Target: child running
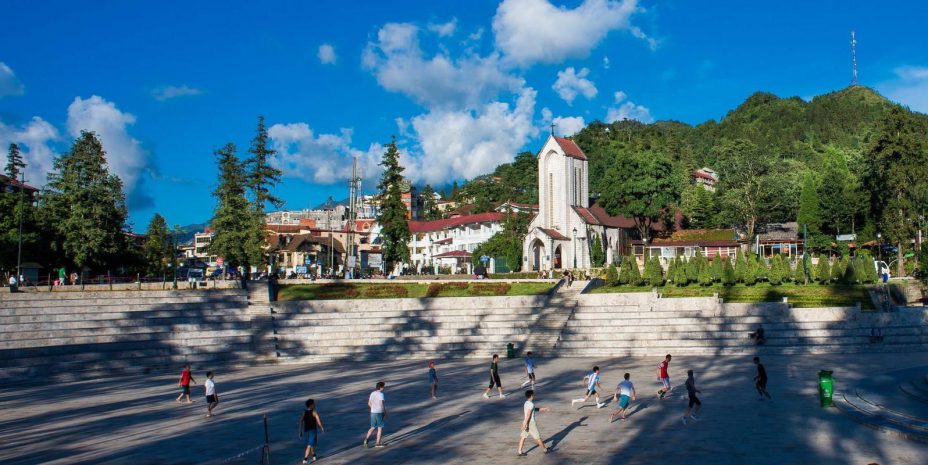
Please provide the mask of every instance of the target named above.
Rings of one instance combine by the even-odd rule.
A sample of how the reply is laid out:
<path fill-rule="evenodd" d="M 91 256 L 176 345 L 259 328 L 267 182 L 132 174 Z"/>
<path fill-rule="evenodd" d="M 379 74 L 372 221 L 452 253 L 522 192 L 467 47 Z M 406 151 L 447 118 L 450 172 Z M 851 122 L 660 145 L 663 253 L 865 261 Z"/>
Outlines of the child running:
<path fill-rule="evenodd" d="M 757 374 L 754 379 L 756 389 L 759 395 L 759 400 L 763 401 L 765 397 L 772 400 L 772 398 L 766 389 L 768 378 L 764 365 L 760 363 L 760 358 L 755 356 L 753 360 L 757 368 Z"/>
<path fill-rule="evenodd" d="M 325 431 L 322 421 L 315 409 L 314 403 L 314 399 L 308 399 L 305 403 L 306 407 L 300 419 L 300 438 L 304 439 L 305 445 L 304 458 L 302 462 L 304 464 L 310 463 L 310 455 L 311 457 L 311 462 L 316 462 L 316 452 L 318 436 L 317 430 Z"/>
<path fill-rule="evenodd" d="M 438 389 L 438 379 L 437 372 L 435 368 L 435 362 L 430 360 L 428 364 L 429 368 L 428 375 L 429 381 L 431 388 L 431 395 L 432 399 L 437 399 Z"/>
<path fill-rule="evenodd" d="M 595 395 L 596 404 L 597 408 L 601 408 L 606 404 L 600 401 L 600 397 L 598 392 L 601 390 L 600 379 L 600 370 L 598 366 L 593 366 L 593 372 L 583 378 L 586 383 L 587 387 L 586 395 L 582 398 L 571 400 L 572 406 L 578 402 L 582 403 L 587 401 L 591 395 Z"/>
<path fill-rule="evenodd" d="M 219 402 L 219 396 L 216 389 L 214 380 L 213 379 L 214 375 L 212 371 L 208 371 L 206 375 L 207 380 L 204 385 L 208 411 L 206 417 L 213 417 L 212 412 Z"/>
<path fill-rule="evenodd" d="M 525 382 L 522 383 L 521 387 L 524 387 L 530 383 L 533 390 L 535 387 L 535 363 L 532 357 L 532 352 L 528 351 L 524 360 L 527 378 Z"/>
<path fill-rule="evenodd" d="M 545 407 L 537 407 L 534 403 L 534 390 L 530 389 L 525 392 L 526 400 L 523 407 L 524 416 L 521 427 L 520 438 L 518 445 L 517 455 L 521 457 L 527 455 L 523 450 L 525 440 L 531 436 L 535 441 L 539 448 L 543 449 L 544 453 L 548 453 L 552 450 L 544 446 L 535 418 L 535 412 L 546 412 L 550 410 Z"/>
<path fill-rule="evenodd" d="M 498 364 L 499 358 L 498 354 L 493 354 L 490 369 L 490 381 L 489 385 L 485 391 L 486 392 L 482 395 L 486 398 L 490 398 L 489 394 L 494 386 L 495 385 L 499 392 L 499 398 L 501 399 L 505 397 L 501 383 L 498 371 Z"/>
<path fill-rule="evenodd" d="M 633 384 L 630 380 L 630 373 L 624 373 L 624 380 L 618 384 L 612 400 L 615 401 L 618 395 L 618 408 L 613 411 L 610 417 L 610 423 L 614 421 L 615 416 L 621 413 L 621 420 L 626 421 L 626 413 L 630 404 L 629 400 L 636 400 L 637 395 Z"/>
<path fill-rule="evenodd" d="M 667 354 L 664 360 L 658 365 L 658 379 L 662 384 L 662 388 L 657 391 L 660 399 L 664 398 L 666 394 L 670 392 L 672 388 L 668 372 L 669 364 L 672 358 L 670 354 Z"/>
<path fill-rule="evenodd" d="M 701 403 L 696 394 L 701 392 L 695 386 L 695 382 L 693 370 L 688 370 L 687 373 L 688 377 L 685 384 L 689 400 L 687 409 L 682 419 L 683 424 L 686 425 L 688 416 L 693 420 L 697 420 L 697 415 L 701 408 Z M 694 406 L 695 404 L 695 411 L 692 411 Z"/>
<path fill-rule="evenodd" d="M 180 402 L 183 397 L 186 397 L 187 403 L 192 403 L 190 396 L 190 383 L 196 384 L 196 382 L 193 378 L 190 365 L 186 364 L 183 368 L 178 384 L 181 388 L 181 392 L 175 401 Z"/>

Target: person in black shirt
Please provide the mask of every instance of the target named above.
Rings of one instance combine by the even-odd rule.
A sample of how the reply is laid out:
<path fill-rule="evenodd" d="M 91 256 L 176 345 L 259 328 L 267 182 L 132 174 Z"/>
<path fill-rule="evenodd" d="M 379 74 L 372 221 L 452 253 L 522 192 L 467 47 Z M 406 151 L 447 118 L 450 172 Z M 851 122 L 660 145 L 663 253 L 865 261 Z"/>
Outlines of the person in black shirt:
<path fill-rule="evenodd" d="M 314 399 L 308 399 L 305 404 L 306 408 L 300 418 L 300 432 L 299 436 L 304 439 L 305 445 L 304 458 L 302 462 L 304 464 L 310 463 L 310 456 L 312 457 L 311 462 L 316 462 L 317 430 L 325 431 L 323 424 L 314 406 Z"/>
<path fill-rule="evenodd" d="M 760 363 L 759 357 L 754 357 L 753 361 L 757 367 L 757 374 L 754 379 L 755 381 L 755 386 L 758 392 L 759 396 L 759 400 L 764 400 L 764 396 L 769 399 L 773 399 L 767 391 L 766 387 L 768 379 L 766 371 L 764 365 Z"/>
<path fill-rule="evenodd" d="M 501 383 L 498 371 L 498 365 L 499 357 L 497 353 L 492 356 L 492 360 L 490 368 L 490 380 L 489 385 L 484 394 L 484 398 L 490 398 L 489 394 L 493 387 L 496 386 L 499 392 L 499 397 L 501 398 L 505 397 Z"/>
<path fill-rule="evenodd" d="M 692 420 L 697 420 L 696 414 L 701 410 L 701 403 L 696 394 L 702 392 L 695 388 L 695 382 L 693 370 L 688 370 L 687 373 L 688 377 L 685 383 L 685 385 L 688 395 L 689 401 L 687 410 L 682 419 L 683 424 L 686 425 L 688 415 Z M 696 411 L 692 411 L 694 406 Z"/>

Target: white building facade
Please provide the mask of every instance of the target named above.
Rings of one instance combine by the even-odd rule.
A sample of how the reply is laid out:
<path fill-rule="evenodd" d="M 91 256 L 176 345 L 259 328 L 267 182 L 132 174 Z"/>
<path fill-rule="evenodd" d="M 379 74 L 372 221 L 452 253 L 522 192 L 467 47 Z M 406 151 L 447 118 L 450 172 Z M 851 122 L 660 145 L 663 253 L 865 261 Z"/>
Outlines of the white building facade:
<path fill-rule="evenodd" d="M 411 269 L 418 273 L 428 267 L 434 267 L 434 272 L 444 268 L 452 273 L 471 273 L 473 268 L 471 258 L 476 247 L 487 240 L 502 229 L 502 223 L 505 213 L 497 212 L 490 212 L 431 221 L 409 221 L 411 236 L 409 244 Z"/>

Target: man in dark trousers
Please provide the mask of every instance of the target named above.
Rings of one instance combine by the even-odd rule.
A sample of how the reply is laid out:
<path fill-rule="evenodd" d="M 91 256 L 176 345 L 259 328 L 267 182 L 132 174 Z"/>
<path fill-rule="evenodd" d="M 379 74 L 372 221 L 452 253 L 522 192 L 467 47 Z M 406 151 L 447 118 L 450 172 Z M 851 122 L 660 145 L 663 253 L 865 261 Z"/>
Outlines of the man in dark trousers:
<path fill-rule="evenodd" d="M 754 379 L 755 381 L 755 386 L 759 395 L 759 400 L 763 401 L 765 397 L 772 400 L 772 398 L 766 389 L 768 378 L 764 365 L 760 363 L 760 358 L 755 356 L 753 360 L 757 368 L 757 374 Z"/>

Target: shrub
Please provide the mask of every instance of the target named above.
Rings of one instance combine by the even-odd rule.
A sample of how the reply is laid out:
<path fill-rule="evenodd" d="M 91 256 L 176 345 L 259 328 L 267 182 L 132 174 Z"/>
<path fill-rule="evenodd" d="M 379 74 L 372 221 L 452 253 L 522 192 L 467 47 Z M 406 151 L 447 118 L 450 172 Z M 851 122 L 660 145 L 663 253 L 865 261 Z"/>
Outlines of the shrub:
<path fill-rule="evenodd" d="M 673 280 L 675 286 L 680 287 L 684 287 L 688 285 L 689 281 L 686 275 L 686 270 L 681 261 L 681 263 L 675 268 Z"/>
<path fill-rule="evenodd" d="M 674 257 L 676 258 L 669 260 L 668 267 L 666 275 L 666 279 L 668 283 L 673 282 L 676 269 L 678 265 L 679 257 Z"/>
<path fill-rule="evenodd" d="M 756 284 L 757 280 L 757 274 L 759 266 L 756 258 L 752 255 L 745 259 L 744 272 L 743 280 L 744 284 L 750 286 Z"/>
<path fill-rule="evenodd" d="M 728 286 L 733 286 L 736 282 L 735 271 L 731 264 L 730 260 L 724 259 L 722 262 L 722 268 L 721 281 L 723 285 Z"/>
<path fill-rule="evenodd" d="M 742 253 L 737 255 L 734 267 L 735 278 L 737 282 L 744 282 L 747 269 L 747 260 L 746 255 Z"/>
<path fill-rule="evenodd" d="M 711 275 L 714 282 L 722 282 L 723 270 L 722 262 L 724 259 L 717 255 L 712 259 L 711 264 Z"/>
<path fill-rule="evenodd" d="M 364 289 L 363 293 L 365 297 L 376 298 L 398 298 L 407 297 L 408 291 L 405 286 L 397 285 L 388 285 L 373 285 Z M 463 285 L 467 283 L 459 283 Z"/>
<path fill-rule="evenodd" d="M 848 263 L 848 259 L 846 257 L 839 260 L 836 260 L 832 267 L 831 272 L 831 282 L 836 283 L 842 282 L 843 276 Z"/>
<path fill-rule="evenodd" d="M 615 286 L 619 284 L 619 278 L 618 271 L 615 265 L 612 264 L 608 266 L 605 278 L 605 281 L 608 286 Z"/>
<path fill-rule="evenodd" d="M 821 284 L 826 284 L 830 281 L 831 275 L 829 262 L 827 257 L 820 257 L 819 260 L 817 267 L 816 265 L 815 276 L 816 280 Z"/>
<path fill-rule="evenodd" d="M 868 284 L 876 282 L 878 278 L 876 272 L 872 256 L 865 253 L 857 255 L 855 266 L 855 271 L 857 275 L 857 282 Z M 928 250 L 928 248 L 923 248 L 923 250 Z"/>
<path fill-rule="evenodd" d="M 440 295 L 444 290 L 449 289 L 460 289 L 462 290 L 468 288 L 468 283 L 464 282 L 447 282 L 443 283 L 434 283 L 430 284 L 426 291 L 426 297 L 436 297 Z"/>
<path fill-rule="evenodd" d="M 775 255 L 771 261 L 770 266 L 767 272 L 767 279 L 770 284 L 776 286 L 781 284 L 785 278 L 783 274 L 782 265 L 783 261 L 781 255 Z"/>
<path fill-rule="evenodd" d="M 790 278 L 793 283 L 801 285 L 805 283 L 805 273 L 803 268 L 803 264 L 801 260 L 796 260 L 790 267 L 791 274 Z"/>
<path fill-rule="evenodd" d="M 698 281 L 699 274 L 701 266 L 701 263 L 699 259 L 699 255 L 688 258 L 685 267 L 685 274 L 688 282 L 694 283 Z"/>
<path fill-rule="evenodd" d="M 511 288 L 510 283 L 473 283 L 468 290 L 468 294 L 476 296 L 500 296 L 508 294 Z M 467 283 L 459 283 L 463 285 Z"/>
<path fill-rule="evenodd" d="M 641 285 L 641 274 L 636 260 L 634 256 L 628 256 L 623 259 L 619 275 L 619 280 L 620 284 L 626 284 L 634 286 Z"/>
<path fill-rule="evenodd" d="M 662 267 L 658 258 L 656 257 L 652 257 L 645 263 L 645 274 L 644 278 L 651 287 L 659 287 L 663 285 L 664 280 Z"/>
<path fill-rule="evenodd" d="M 709 286 L 713 284 L 713 280 L 711 268 L 708 264 L 704 264 L 701 268 L 699 272 L 698 279 L 699 284 L 703 286 Z"/>
<path fill-rule="evenodd" d="M 858 274 L 856 270 L 857 265 L 854 263 L 859 261 L 855 259 L 849 260 L 842 276 L 841 282 L 844 284 L 851 285 L 858 283 Z"/>

